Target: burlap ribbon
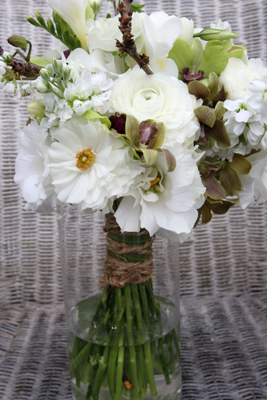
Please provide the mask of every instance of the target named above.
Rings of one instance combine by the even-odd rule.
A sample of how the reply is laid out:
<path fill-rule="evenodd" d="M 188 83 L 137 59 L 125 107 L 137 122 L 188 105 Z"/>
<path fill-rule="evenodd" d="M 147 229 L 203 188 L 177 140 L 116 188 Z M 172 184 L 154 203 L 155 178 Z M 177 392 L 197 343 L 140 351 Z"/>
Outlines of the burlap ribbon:
<path fill-rule="evenodd" d="M 137 233 L 133 232 L 126 232 L 122 233 L 113 215 L 114 214 L 106 214 L 106 223 L 104 230 L 107 234 L 107 257 L 104 266 L 104 274 L 99 283 L 100 288 L 109 285 L 114 286 L 122 289 L 127 283 L 136 284 L 144 282 L 152 277 L 154 269 L 153 261 L 152 248 L 150 248 L 155 238 L 151 238 L 143 244 L 131 245 L 115 240 L 109 236 L 109 233 L 126 237 L 127 242 L 127 237 L 134 236 L 136 237 L 144 235 L 149 235 L 148 231 L 144 229 Z M 142 262 L 128 262 L 126 258 L 123 261 L 123 255 L 127 255 L 130 254 L 137 254 L 150 256 Z M 112 257 L 111 254 L 116 255 L 119 259 Z"/>

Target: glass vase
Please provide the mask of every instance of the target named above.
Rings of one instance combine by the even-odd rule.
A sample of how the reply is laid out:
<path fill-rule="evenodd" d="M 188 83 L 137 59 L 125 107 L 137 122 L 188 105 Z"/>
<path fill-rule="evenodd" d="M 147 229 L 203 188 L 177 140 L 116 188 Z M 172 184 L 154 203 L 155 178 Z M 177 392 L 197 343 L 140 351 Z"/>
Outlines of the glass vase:
<path fill-rule="evenodd" d="M 85 400 L 156 399 L 180 400 L 181 393 L 180 334 L 178 248 L 178 244 L 158 237 L 150 237 L 149 233 L 143 229 L 138 233 L 121 232 L 112 214 L 105 216 L 101 213 L 89 214 L 81 214 L 74 208 L 67 206 L 61 209 L 62 217 L 59 222 L 62 269 L 70 364 L 72 392 L 75 400 Z"/>

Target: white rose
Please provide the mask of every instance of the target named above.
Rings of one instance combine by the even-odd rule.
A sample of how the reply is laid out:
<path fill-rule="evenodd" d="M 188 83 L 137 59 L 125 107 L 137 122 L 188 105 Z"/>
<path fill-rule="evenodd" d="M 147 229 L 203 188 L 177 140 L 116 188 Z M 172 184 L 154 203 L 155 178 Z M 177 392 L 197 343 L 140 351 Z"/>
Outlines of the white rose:
<path fill-rule="evenodd" d="M 164 123 L 166 130 L 165 143 L 178 143 L 182 144 L 187 143 L 187 146 L 193 142 L 195 138 L 195 134 L 199 127 L 199 125 L 194 115 L 194 108 L 197 104 L 194 97 L 189 94 L 187 85 L 173 77 L 166 74 L 158 73 L 151 75 L 146 75 L 144 71 L 139 69 L 135 68 L 116 80 L 114 84 L 110 101 L 114 112 L 123 113 L 134 116 L 139 122 L 149 119 Z"/>
<path fill-rule="evenodd" d="M 247 64 L 242 60 L 237 58 L 231 57 L 228 62 L 227 66 L 220 76 L 219 81 L 221 86 L 225 85 L 224 86 L 228 94 L 228 98 L 231 100 L 235 100 L 244 98 L 250 82 L 254 79 L 264 79 L 267 75 L 267 68 L 263 68 L 262 60 L 258 59 L 250 59 Z"/>

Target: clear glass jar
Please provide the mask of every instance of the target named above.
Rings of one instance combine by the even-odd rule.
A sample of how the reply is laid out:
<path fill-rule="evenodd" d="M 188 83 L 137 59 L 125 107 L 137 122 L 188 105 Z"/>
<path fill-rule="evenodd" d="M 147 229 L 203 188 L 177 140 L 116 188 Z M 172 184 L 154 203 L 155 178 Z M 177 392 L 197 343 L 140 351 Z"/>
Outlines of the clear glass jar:
<path fill-rule="evenodd" d="M 180 399 L 181 387 L 180 344 L 179 279 L 178 244 L 158 237 L 152 239 L 144 229 L 141 233 L 121 233 L 119 227 L 109 222 L 105 227 L 105 217 L 102 213 L 82 214 L 72 207 L 64 206 L 61 211 L 63 216 L 59 221 L 62 269 L 68 337 L 72 388 L 75 400 L 100 399 L 112 400 L 129 399 Z"/>

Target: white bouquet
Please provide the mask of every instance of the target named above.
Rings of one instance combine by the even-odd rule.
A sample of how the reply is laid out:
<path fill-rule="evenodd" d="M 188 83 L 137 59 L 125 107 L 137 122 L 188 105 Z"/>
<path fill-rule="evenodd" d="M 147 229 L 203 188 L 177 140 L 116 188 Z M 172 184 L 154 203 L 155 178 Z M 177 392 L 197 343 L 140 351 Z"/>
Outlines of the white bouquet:
<path fill-rule="evenodd" d="M 212 213 L 224 214 L 235 204 L 239 204 L 242 208 L 267 201 L 267 70 L 260 59 L 249 59 L 245 47 L 233 43 L 236 36 L 227 22 L 221 22 L 206 29 L 196 28 L 192 20 L 170 16 L 163 12 L 143 13 L 141 5 L 135 5 L 130 1 L 114 2 L 116 16 L 99 17 L 101 0 L 46 0 L 53 10 L 53 18 L 46 20 L 36 11 L 36 18 L 26 17 L 30 23 L 47 31 L 58 39 L 58 47 L 42 57 L 33 57 L 31 42 L 20 36 L 11 36 L 7 41 L 16 48 L 13 54 L 0 50 L 0 80 L 4 91 L 19 97 L 32 96 L 33 100 L 28 106 L 30 116 L 26 126 L 17 133 L 19 148 L 16 164 L 15 182 L 19 185 L 28 209 L 47 213 L 54 211 L 62 204 L 70 204 L 83 213 L 100 212 L 113 215 L 122 232 L 139 232 L 144 228 L 151 237 L 155 234 L 180 242 L 185 241 L 201 217 L 203 223 L 211 221 Z M 95 381 L 90 383 L 86 397 L 96 399 L 105 373 L 102 367 Z M 79 377 L 76 371 L 86 352 L 79 343 L 81 352 L 73 356 L 73 372 L 78 386 Z M 153 381 L 152 358 L 146 359 L 148 381 L 152 395 L 156 393 Z M 112 398 L 120 400 L 121 378 L 110 386 Z M 169 369 L 162 363 L 166 383 L 169 379 Z M 139 395 L 144 398 L 146 390 L 139 381 Z M 132 399 L 138 399 L 138 393 L 135 386 Z M 172 337 L 166 340 L 167 345 L 176 339 Z M 150 282 L 145 289 L 151 294 Z M 122 321 L 114 321 L 121 327 Z M 128 295 L 125 291 L 126 308 Z"/>

